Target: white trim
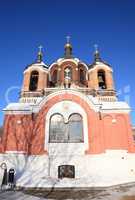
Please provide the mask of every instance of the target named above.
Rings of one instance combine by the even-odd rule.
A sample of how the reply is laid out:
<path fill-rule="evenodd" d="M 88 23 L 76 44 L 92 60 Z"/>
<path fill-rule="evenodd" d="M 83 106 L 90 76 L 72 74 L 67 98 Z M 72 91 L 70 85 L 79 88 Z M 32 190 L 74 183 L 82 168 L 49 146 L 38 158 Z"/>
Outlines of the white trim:
<path fill-rule="evenodd" d="M 5 153 L 10 154 L 26 154 L 26 151 L 5 151 Z"/>
<path fill-rule="evenodd" d="M 88 66 L 86 65 L 88 64 L 86 64 L 78 59 L 79 58 L 64 59 L 66 58 L 61 58 L 59 59 L 55 62 L 50 65 L 49 70 L 51 70 L 51 68 L 55 65 L 59 65 L 59 66 L 63 63 L 68 61 L 72 62 L 77 65 L 80 64 L 84 65 L 87 70 L 89 70 Z"/>
<path fill-rule="evenodd" d="M 21 115 L 19 114 L 24 115 L 29 115 L 33 112 L 31 110 L 27 111 L 24 110 L 24 111 L 19 110 L 21 111 L 12 110 L 8 111 L 10 110 L 3 110 L 5 114 L 12 115 Z"/>
<path fill-rule="evenodd" d="M 76 65 L 78 65 L 79 60 L 76 60 L 72 58 L 70 59 L 65 59 L 58 61 L 57 62 L 59 66 L 63 63 L 66 62 L 72 62 Z"/>
<path fill-rule="evenodd" d="M 69 93 L 69 94 L 73 94 L 84 100 L 90 107 L 92 109 L 96 112 L 102 111 L 100 112 L 105 113 L 129 113 L 131 110 L 127 103 L 123 102 L 102 102 L 98 100 L 98 98 L 90 96 L 91 95 L 87 96 L 77 91 L 69 90 L 64 90 L 62 91 L 55 92 L 49 95 L 44 99 L 43 100 L 39 105 L 41 107 L 38 109 L 41 109 L 42 105 L 46 103 L 45 102 L 49 101 L 52 98 L 58 95 Z"/>
<path fill-rule="evenodd" d="M 68 90 L 64 90 L 60 91 L 62 90 L 53 93 L 44 98 L 39 105 L 39 109 L 41 109 L 44 104 L 52 98 L 59 95 L 66 94 L 72 94 L 77 96 L 86 102 L 90 107 L 91 108 L 97 112 L 99 111 L 99 106 L 102 104 L 98 102 L 97 101 L 95 105 L 94 100 L 95 99 L 91 96 L 89 96 L 89 97 L 77 91 L 70 90 L 66 89 Z"/>
<path fill-rule="evenodd" d="M 52 63 L 49 67 L 49 71 L 53 66 L 53 65 L 57 65 L 57 62 Z"/>
<path fill-rule="evenodd" d="M 82 129 L 86 131 L 83 131 L 84 141 L 83 145 L 80 143 L 83 149 L 82 150 L 83 152 L 88 149 L 88 127 L 87 114 L 83 108 L 78 104 L 72 101 L 67 100 L 63 100 L 63 101 L 57 103 L 52 106 L 49 110 L 46 116 L 45 125 L 45 145 L 44 149 L 48 151 L 49 146 L 51 143 L 49 145 L 49 128 L 50 118 L 53 114 L 58 113 L 62 114 L 63 118 L 64 116 L 64 121 L 67 121 L 70 115 L 74 113 L 77 113 L 81 115 L 83 120 L 83 127 L 84 128 Z M 56 146 L 61 145 L 58 143 L 56 143 Z M 70 143 L 68 143 L 68 146 L 70 146 Z M 65 105 L 66 107 L 66 108 L 64 107 Z M 54 145 L 53 143 L 52 145 Z M 85 146 L 85 150 L 84 148 Z"/>
<path fill-rule="evenodd" d="M 48 69 L 45 68 L 41 65 L 37 65 L 35 64 L 30 66 L 22 73 L 26 74 L 24 73 L 31 71 L 31 69 L 34 70 L 40 71 L 48 73 Z"/>
<path fill-rule="evenodd" d="M 127 108 L 127 109 L 118 108 L 120 109 L 115 108 L 113 109 L 109 108 L 111 109 L 106 108 L 108 109 L 101 109 L 101 113 L 111 113 L 109 114 L 114 113 L 118 113 L 116 114 L 120 113 L 118 114 L 123 113 L 121 114 L 126 113 L 130 113 L 131 111 L 132 110 Z"/>
<path fill-rule="evenodd" d="M 55 62 L 50 65 L 49 69 L 50 71 L 53 66 L 54 65 L 58 65 L 59 66 L 63 63 L 69 61 L 67 62 L 72 62 L 77 66 L 79 62 L 79 59 L 72 59 L 74 58 L 68 59 L 63 58 L 59 59 Z"/>
<path fill-rule="evenodd" d="M 89 69 L 88 66 L 83 62 L 81 61 L 78 63 L 84 65 L 87 70 Z"/>
<path fill-rule="evenodd" d="M 17 103 L 15 104 L 17 105 L 12 107 L 12 103 L 11 105 L 9 104 L 5 110 L 4 108 L 5 113 L 12 114 L 20 114 L 18 113 L 25 114 L 38 113 L 46 103 L 46 102 L 50 100 L 54 97 L 59 95 L 60 96 L 64 94 L 72 94 L 77 96 L 81 99 L 85 101 L 90 107 L 90 109 L 95 110 L 93 111 L 97 112 L 101 111 L 103 113 L 129 113 L 131 110 L 127 103 L 123 102 L 110 102 L 100 101 L 99 102 L 98 97 L 93 97 L 90 95 L 85 95 L 80 92 L 74 90 L 70 90 L 66 89 L 65 90 L 61 90 L 54 92 L 46 97 L 45 95 L 43 98 L 38 104 L 34 105 L 27 104 L 23 103 L 21 106 L 21 103 Z M 30 107 L 25 107 L 27 105 Z M 17 109 L 18 108 L 20 109 Z"/>
<path fill-rule="evenodd" d="M 113 69 L 107 65 L 101 62 L 98 63 L 94 65 L 95 66 L 91 68 L 87 71 L 90 72 L 95 70 L 95 69 L 104 67 L 109 71 L 113 72 Z"/>
<path fill-rule="evenodd" d="M 44 98 L 42 97 L 21 97 L 19 100 L 20 103 L 25 103 L 31 105 L 36 105 Z"/>

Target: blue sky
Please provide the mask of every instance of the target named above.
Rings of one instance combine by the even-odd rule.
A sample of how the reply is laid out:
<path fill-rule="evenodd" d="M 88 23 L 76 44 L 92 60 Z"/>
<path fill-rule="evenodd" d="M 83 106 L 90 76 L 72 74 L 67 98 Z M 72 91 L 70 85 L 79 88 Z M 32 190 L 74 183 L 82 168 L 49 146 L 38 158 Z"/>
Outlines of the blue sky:
<path fill-rule="evenodd" d="M 7 104 L 6 95 L 9 90 L 9 99 L 12 103 L 18 101 L 19 91 L 17 88 L 21 88 L 23 77 L 23 71 L 26 65 L 31 63 L 35 60 L 37 52 L 37 47 L 41 44 L 44 48 L 44 62 L 50 64 L 58 58 L 64 55 L 63 49 L 66 35 L 70 35 L 73 47 L 74 55 L 87 63 L 91 63 L 93 60 L 93 45 L 98 43 L 101 54 L 101 57 L 113 67 L 115 84 L 120 100 L 128 100 L 132 109 L 132 123 L 135 124 L 135 55 L 135 0 L 70 0 L 66 1 L 62 0 L 11 0 L 0 1 L 0 67 L 1 71 L 0 82 L 0 126 L 3 122 L 3 114 L 2 110 Z"/>

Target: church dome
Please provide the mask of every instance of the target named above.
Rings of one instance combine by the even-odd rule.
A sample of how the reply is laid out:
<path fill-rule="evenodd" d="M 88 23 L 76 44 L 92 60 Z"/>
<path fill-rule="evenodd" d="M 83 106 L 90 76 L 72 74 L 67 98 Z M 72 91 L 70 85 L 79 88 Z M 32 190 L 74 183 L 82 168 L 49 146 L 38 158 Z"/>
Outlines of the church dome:
<path fill-rule="evenodd" d="M 41 67 L 47 69 L 48 69 L 48 67 L 43 61 L 43 57 L 42 46 L 39 46 L 39 51 L 38 51 L 36 60 L 32 63 L 28 65 L 27 65 L 25 69 L 26 69 L 33 66 L 34 67 Z"/>
<path fill-rule="evenodd" d="M 90 69 L 93 68 L 98 65 L 105 65 L 109 67 L 111 67 L 110 64 L 109 64 L 101 58 L 100 53 L 98 49 L 96 49 L 94 53 L 94 59 L 93 63 L 88 65 L 89 70 Z"/>

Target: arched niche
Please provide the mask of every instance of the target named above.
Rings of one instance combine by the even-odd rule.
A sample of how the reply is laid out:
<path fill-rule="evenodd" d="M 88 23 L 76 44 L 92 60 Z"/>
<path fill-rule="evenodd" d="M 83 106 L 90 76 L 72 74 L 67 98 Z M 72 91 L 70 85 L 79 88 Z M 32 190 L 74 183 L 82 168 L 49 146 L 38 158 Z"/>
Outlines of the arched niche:
<path fill-rule="evenodd" d="M 86 72 L 81 68 L 79 71 L 79 73 L 80 83 L 84 84 L 86 79 Z"/>
<path fill-rule="evenodd" d="M 55 85 L 57 82 L 57 78 L 58 74 L 57 76 L 58 71 L 59 70 L 55 69 L 52 74 L 51 79 L 52 83 Z"/>

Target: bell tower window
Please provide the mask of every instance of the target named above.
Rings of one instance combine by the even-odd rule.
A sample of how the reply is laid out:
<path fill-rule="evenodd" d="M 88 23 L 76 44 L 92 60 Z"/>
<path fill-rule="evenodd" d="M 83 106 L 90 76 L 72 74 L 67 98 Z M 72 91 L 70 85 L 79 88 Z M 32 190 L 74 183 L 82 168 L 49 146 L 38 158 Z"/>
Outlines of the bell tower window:
<path fill-rule="evenodd" d="M 38 83 L 39 75 L 38 71 L 32 71 L 31 74 L 30 79 L 29 90 L 32 91 L 36 91 L 38 86 Z"/>
<path fill-rule="evenodd" d="M 80 69 L 80 82 L 83 84 L 85 80 L 85 73 L 83 69 Z"/>
<path fill-rule="evenodd" d="M 103 70 L 99 70 L 98 73 L 98 81 L 99 89 L 106 89 L 107 88 L 106 85 L 105 72 Z"/>
<path fill-rule="evenodd" d="M 57 82 L 57 69 L 55 69 L 52 76 L 52 81 L 55 85 Z"/>

